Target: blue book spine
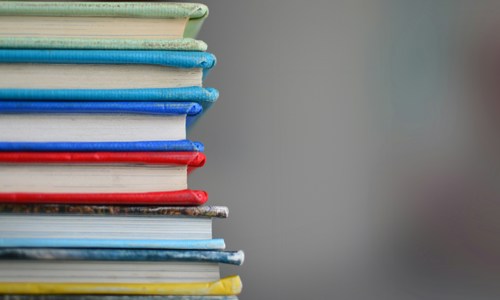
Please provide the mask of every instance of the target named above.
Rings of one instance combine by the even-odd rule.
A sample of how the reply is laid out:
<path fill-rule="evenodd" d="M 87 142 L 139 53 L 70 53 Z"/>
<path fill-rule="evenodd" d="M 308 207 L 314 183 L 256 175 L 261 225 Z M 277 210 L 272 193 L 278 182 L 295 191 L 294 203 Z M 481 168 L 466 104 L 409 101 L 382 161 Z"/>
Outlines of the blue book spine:
<path fill-rule="evenodd" d="M 136 89 L 103 89 L 99 90 L 85 89 L 57 89 L 53 90 L 37 89 L 0 89 L 0 102 L 3 101 L 125 101 L 129 102 L 154 101 L 196 102 L 203 107 L 203 112 L 206 112 L 215 102 L 219 96 L 219 92 L 213 88 L 194 87 L 170 88 Z"/>
<path fill-rule="evenodd" d="M 0 114 L 28 114 L 45 113 L 69 114 L 74 113 L 97 114 L 101 113 L 110 114 L 136 114 L 159 115 L 183 115 L 194 116 L 202 112 L 202 107 L 198 103 L 192 102 L 105 102 L 101 101 L 97 102 L 87 102 L 35 101 L 0 101 Z"/>
<path fill-rule="evenodd" d="M 132 142 L 0 142 L 0 151 L 27 151 L 66 152 L 97 152 L 101 151 L 106 152 L 131 152 L 154 151 L 162 151 L 177 152 L 181 151 L 192 152 L 204 152 L 204 145 L 199 142 L 195 142 L 187 140 L 180 140 L 178 141 L 154 141 Z"/>
<path fill-rule="evenodd" d="M 109 239 L 82 239 L 78 238 L 72 239 L 29 238 L 0 238 L 0 247 L 13 248 L 33 247 L 46 248 L 114 248 L 137 249 L 169 249 L 214 250 L 225 250 L 225 244 L 223 239 L 197 240 L 133 240 L 121 239 L 117 240 Z"/>
<path fill-rule="evenodd" d="M 153 50 L 108 50 L 104 51 L 98 50 L 71 50 L 17 49 L 0 49 L 0 63 L 32 63 L 55 64 L 141 64 L 158 65 L 181 68 L 195 68 L 212 69 L 216 64 L 216 57 L 212 54 L 207 52 L 193 51 L 175 51 Z"/>

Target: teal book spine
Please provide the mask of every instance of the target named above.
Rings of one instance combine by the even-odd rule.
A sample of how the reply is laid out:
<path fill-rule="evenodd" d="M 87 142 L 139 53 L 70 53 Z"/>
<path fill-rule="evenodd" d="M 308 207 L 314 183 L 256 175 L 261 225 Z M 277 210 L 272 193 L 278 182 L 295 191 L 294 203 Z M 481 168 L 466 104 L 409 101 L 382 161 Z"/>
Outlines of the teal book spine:
<path fill-rule="evenodd" d="M 218 263 L 237 265 L 241 265 L 244 260 L 244 255 L 243 251 L 210 251 L 188 250 L 162 250 L 140 249 L 64 249 L 58 248 L 54 249 L 48 248 L 5 248 L 0 250 L 0 260 L 78 260 L 101 261 L 152 261 L 163 262 L 167 261 L 186 262 L 195 262 Z"/>

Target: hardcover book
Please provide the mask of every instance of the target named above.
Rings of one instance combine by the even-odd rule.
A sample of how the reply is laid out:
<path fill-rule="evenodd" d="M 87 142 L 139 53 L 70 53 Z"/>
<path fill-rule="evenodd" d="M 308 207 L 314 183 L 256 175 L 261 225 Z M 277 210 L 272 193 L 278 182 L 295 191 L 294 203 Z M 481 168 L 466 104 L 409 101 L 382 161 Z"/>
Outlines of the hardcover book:
<path fill-rule="evenodd" d="M 12 282 L 0 283 L 0 294 L 52 294 L 69 295 L 80 294 L 103 295 L 178 295 L 182 296 L 195 295 L 208 295 L 225 296 L 236 295 L 241 292 L 242 286 L 239 276 L 231 276 L 216 281 L 208 282 L 190 282 L 168 283 L 68 283 L 46 282 Z"/>
<path fill-rule="evenodd" d="M 158 49 L 193 50 L 203 51 L 207 48 L 206 44 L 200 41 L 194 40 L 208 14 L 208 8 L 202 4 L 187 3 L 143 2 L 42 2 L 0 1 L 0 48 L 40 48 L 63 49 Z"/>
<path fill-rule="evenodd" d="M 87 283 L 133 283 L 200 282 L 215 281 L 220 279 L 219 264 L 224 263 L 239 265 L 243 263 L 244 255 L 242 251 L 206 251 L 180 250 L 100 249 L 40 249 L 9 248 L 0 250 L 0 282 L 15 282 L 19 283 L 28 282 Z"/>
<path fill-rule="evenodd" d="M 172 207 L 166 206 L 129 206 L 50 204 L 15 204 L 1 203 L 0 208 L 0 247 L 63 247 L 128 248 L 183 249 L 224 249 L 224 240 L 212 238 L 212 218 L 227 218 L 229 210 L 225 207 L 209 206 Z M 26 249 L 26 251 L 11 249 L 0 250 L 0 257 L 12 256 L 14 251 L 33 258 L 38 254 L 47 258 L 85 258 L 99 260 L 136 260 L 140 259 L 161 260 L 183 260 L 216 261 L 227 263 L 235 263 L 243 259 L 242 254 L 226 252 L 203 253 L 186 252 L 179 257 L 180 253 L 171 252 L 104 250 L 82 250 L 73 249 L 66 252 L 61 250 L 43 250 Z"/>
<path fill-rule="evenodd" d="M 115 51 L 85 50 L 56 50 L 0 49 L 0 75 L 3 79 L 0 83 L 0 100 L 89 101 L 186 101 L 197 102 L 207 109 L 217 100 L 219 94 L 214 88 L 202 88 L 203 79 L 217 61 L 212 54 L 201 52 L 177 51 Z"/>
<path fill-rule="evenodd" d="M 39 102 L 17 101 L 0 101 L 0 142 L 43 143 L 69 143 L 73 142 L 90 143 L 167 141 L 184 140 L 186 136 L 186 129 L 202 111 L 200 104 L 189 102 Z"/>
<path fill-rule="evenodd" d="M 84 204 L 185 205 L 199 205 L 205 203 L 207 199 L 207 192 L 187 189 L 187 176 L 193 169 L 203 166 L 205 159 L 205 154 L 198 152 L 0 152 L 0 202 L 7 203 L 61 203 Z"/>

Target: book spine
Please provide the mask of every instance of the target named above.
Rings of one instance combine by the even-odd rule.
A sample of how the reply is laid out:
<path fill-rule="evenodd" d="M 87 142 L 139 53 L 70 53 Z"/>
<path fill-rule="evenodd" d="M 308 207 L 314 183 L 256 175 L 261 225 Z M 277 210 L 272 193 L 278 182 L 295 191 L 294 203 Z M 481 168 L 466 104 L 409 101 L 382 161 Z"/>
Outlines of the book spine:
<path fill-rule="evenodd" d="M 105 89 L 101 90 L 77 89 L 61 89 L 57 90 L 33 89 L 0 89 L 0 101 L 7 101 L 19 100 L 26 101 L 30 100 L 39 101 L 115 101 L 168 101 L 191 102 L 201 102 L 205 110 L 205 103 L 212 103 L 216 101 L 219 95 L 218 91 L 212 88 L 192 87 L 183 87 L 180 88 L 122 89 Z"/>
<path fill-rule="evenodd" d="M 177 152 L 183 152 L 187 151 L 200 152 L 204 152 L 204 145 L 199 142 L 195 142 L 187 140 L 180 140 L 178 141 L 153 141 L 131 142 L 0 142 L 0 151 L 8 152 L 13 151 L 26 152 L 30 151 L 49 152 L 137 152 L 150 151 L 154 152 L 158 151 Z"/>
<path fill-rule="evenodd" d="M 193 116 L 202 112 L 201 105 L 195 102 L 167 102 L 161 101 L 149 102 L 109 102 L 99 101 L 95 102 L 89 101 L 80 102 L 74 101 L 70 102 L 54 101 L 0 101 L 0 114 L 45 114 L 49 113 L 68 114 L 82 113 L 89 114 L 129 114 L 170 116 L 175 115 L 184 115 Z"/>
<path fill-rule="evenodd" d="M 142 216 L 142 215 L 163 217 L 161 216 L 181 216 L 196 217 L 219 218 L 228 218 L 228 208 L 219 206 L 183 206 L 179 207 L 173 206 L 128 206 L 118 205 L 114 206 L 104 205 L 85 205 L 63 204 L 22 204 L 0 203 L 0 213 L 8 213 L 40 215 L 50 215 L 59 214 L 80 215 L 99 216 L 103 215 L 122 216 Z"/>
<path fill-rule="evenodd" d="M 190 167 L 201 167 L 205 164 L 206 156 L 201 152 L 0 152 L 0 163 L 38 164 L 36 163 L 51 164 L 84 164 L 88 163 L 97 164 L 128 164 L 132 163 L 137 164 L 160 165 L 186 165 Z"/>
<path fill-rule="evenodd" d="M 152 3 L 145 2 L 141 3 L 127 2 L 121 2 L 117 3 L 111 2 L 49 2 L 44 1 L 40 3 L 27 1 L 23 2 L 17 1 L 5 1 L 0 3 L 0 15 L 5 16 L 48 16 L 71 17 L 116 17 L 139 18 L 190 18 L 195 19 L 202 18 L 206 18 L 208 14 L 208 7 L 202 4 L 192 3 Z"/>
<path fill-rule="evenodd" d="M 30 63 L 53 64 L 138 64 L 157 65 L 181 68 L 202 68 L 206 70 L 214 67 L 216 63 L 216 59 L 213 54 L 199 51 L 162 51 L 152 50 L 144 51 L 138 50 L 134 51 L 112 50 L 105 51 L 95 50 L 57 50 L 35 49 L 0 49 L 0 62 L 5 63 Z"/>
<path fill-rule="evenodd" d="M 208 199 L 208 195 L 205 191 L 195 190 L 182 190 L 178 191 L 161 192 L 143 193 L 67 193 L 63 194 L 53 193 L 0 193 L 0 203 L 34 203 L 57 204 L 89 204 L 112 205 L 170 205 L 174 206 L 185 205 L 203 205 Z"/>
<path fill-rule="evenodd" d="M 207 44 L 201 41 L 190 38 L 176 39 L 160 39 L 156 40 L 142 39 L 104 39 L 88 38 L 84 39 L 78 38 L 56 38 L 38 37 L 26 38 L 11 37 L 7 38 L 0 38 L 0 48 L 11 49 L 52 49 L 103 50 L 172 50 L 195 51 L 207 51 Z"/>
<path fill-rule="evenodd" d="M 215 282 L 185 283 L 109 283 L 0 283 L 0 294 L 62 294 L 66 295 L 77 294 L 83 294 L 104 295 L 108 294 L 115 295 L 123 294 L 128 295 L 217 295 L 221 296 L 236 295 L 240 293 L 242 288 L 242 284 L 239 276 L 231 276 Z"/>
<path fill-rule="evenodd" d="M 11 260 L 81 260 L 104 261 L 176 261 L 193 262 L 222 263 L 236 265 L 241 265 L 244 260 L 244 253 L 241 251 L 221 251 L 165 250 L 111 249 L 89 249 L 31 248 L 27 249 L 21 248 L 5 248 L 0 250 L 0 259 Z"/>

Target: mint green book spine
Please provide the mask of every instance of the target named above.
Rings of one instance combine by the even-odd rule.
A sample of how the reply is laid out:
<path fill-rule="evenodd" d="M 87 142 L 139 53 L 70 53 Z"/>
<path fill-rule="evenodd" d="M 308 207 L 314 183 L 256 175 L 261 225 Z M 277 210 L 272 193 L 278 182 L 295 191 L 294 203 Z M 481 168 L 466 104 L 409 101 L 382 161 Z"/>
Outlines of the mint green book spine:
<path fill-rule="evenodd" d="M 176 3 L 156 2 L 152 3 L 132 2 L 40 2 L 18 1 L 0 1 L 0 16 L 47 16 L 70 17 L 89 17 L 144 18 L 188 18 L 183 39 L 138 40 L 134 39 L 96 39 L 33 37 L 26 38 L 6 37 L 0 38 L 0 48 L 55 49 L 81 49 L 150 50 L 173 50 L 206 51 L 207 45 L 203 42 L 195 39 L 202 26 L 204 21 L 208 15 L 208 9 L 204 4 L 190 3 Z"/>
<path fill-rule="evenodd" d="M 196 40 L 189 38 L 169 40 L 143 40 L 121 39 L 96 39 L 60 38 L 44 38 L 34 37 L 32 38 L 0 38 L 0 48 L 35 49 L 81 49 L 124 50 L 174 50 L 197 51 L 206 51 L 207 45 L 202 41 Z"/>

